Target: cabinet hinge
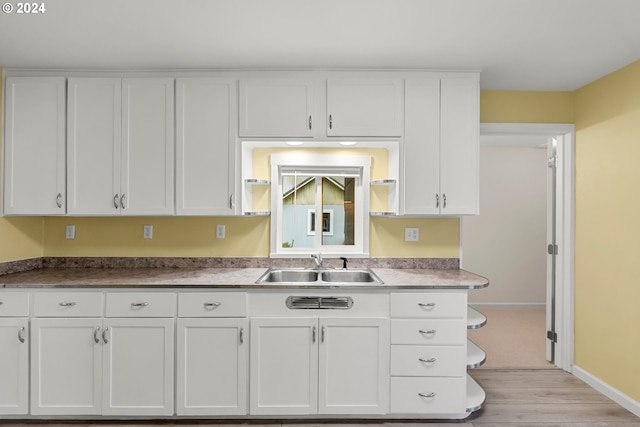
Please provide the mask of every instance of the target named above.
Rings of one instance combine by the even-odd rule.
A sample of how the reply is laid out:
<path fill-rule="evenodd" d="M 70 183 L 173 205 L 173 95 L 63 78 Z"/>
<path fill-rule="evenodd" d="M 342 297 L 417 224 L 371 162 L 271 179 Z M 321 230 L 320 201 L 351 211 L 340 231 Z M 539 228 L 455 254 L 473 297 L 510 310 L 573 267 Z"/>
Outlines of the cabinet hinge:
<path fill-rule="evenodd" d="M 553 255 L 557 255 L 558 253 L 558 245 L 548 244 L 548 254 Z"/>
<path fill-rule="evenodd" d="M 547 331 L 547 339 L 552 341 L 553 343 L 557 343 L 557 333 L 553 331 Z"/>

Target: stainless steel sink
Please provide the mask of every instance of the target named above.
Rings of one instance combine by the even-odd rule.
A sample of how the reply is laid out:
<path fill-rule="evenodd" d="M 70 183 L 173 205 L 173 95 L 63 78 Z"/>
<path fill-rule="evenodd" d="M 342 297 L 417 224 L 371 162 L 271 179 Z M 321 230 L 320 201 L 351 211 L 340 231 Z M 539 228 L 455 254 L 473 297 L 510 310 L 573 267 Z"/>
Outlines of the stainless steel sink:
<path fill-rule="evenodd" d="M 256 283 L 297 283 L 316 282 L 319 277 L 318 271 L 305 269 L 269 269 L 260 277 Z"/>
<path fill-rule="evenodd" d="M 374 273 L 369 269 L 350 269 L 346 270 L 332 269 L 313 269 L 279 268 L 270 268 L 255 282 L 258 284 L 272 284 L 285 283 L 289 284 L 293 283 L 302 284 L 324 284 L 328 285 L 347 284 L 383 284 L 382 280 Z"/>
<path fill-rule="evenodd" d="M 379 277 L 369 269 L 352 269 L 350 270 L 330 270 L 321 272 L 321 280 L 325 282 L 336 283 L 382 283 Z"/>

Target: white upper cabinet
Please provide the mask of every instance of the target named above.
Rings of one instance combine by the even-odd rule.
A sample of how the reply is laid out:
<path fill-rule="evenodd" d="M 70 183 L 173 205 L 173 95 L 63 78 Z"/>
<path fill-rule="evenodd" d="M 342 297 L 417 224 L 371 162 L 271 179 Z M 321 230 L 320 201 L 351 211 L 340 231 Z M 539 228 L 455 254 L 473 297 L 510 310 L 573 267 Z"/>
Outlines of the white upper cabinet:
<path fill-rule="evenodd" d="M 401 213 L 407 215 L 465 215 L 478 213 L 479 97 L 479 81 L 477 75 L 467 77 L 453 78 L 423 78 L 407 79 L 405 83 L 405 134 L 403 144 L 403 172 L 401 200 Z"/>
<path fill-rule="evenodd" d="M 440 186 L 443 197 L 441 212 L 445 214 L 479 214 L 479 98 L 480 92 L 478 79 L 462 78 L 446 78 L 441 80 L 441 177 Z"/>
<path fill-rule="evenodd" d="M 327 85 L 327 136 L 398 137 L 402 135 L 403 116 L 402 111 L 403 91 L 402 78 L 364 78 L 338 79 L 329 79 Z"/>
<path fill-rule="evenodd" d="M 133 79 L 93 78 L 73 78 L 69 80 L 68 97 L 68 145 L 67 150 L 69 203 L 68 213 L 76 215 L 171 215 L 174 210 L 174 181 L 173 79 L 163 78 Z"/>
<path fill-rule="evenodd" d="M 141 78 L 139 79 L 124 79 L 122 85 L 123 92 L 122 99 L 123 103 L 122 128 L 121 208 L 122 215 L 172 215 L 174 211 L 174 80 L 170 78 Z"/>
<path fill-rule="evenodd" d="M 237 135 L 237 117 L 236 80 L 215 78 L 181 78 L 176 81 L 176 211 L 177 215 L 234 215 L 235 205 L 235 139 Z"/>
<path fill-rule="evenodd" d="M 241 79 L 239 85 L 239 135 L 243 137 L 299 137 L 304 138 L 313 136 L 314 116 L 313 118 L 315 84 L 313 79 L 294 79 Z"/>
<path fill-rule="evenodd" d="M 8 77 L 6 81 L 4 164 L 4 215 L 60 215 L 65 213 L 65 77 Z"/>

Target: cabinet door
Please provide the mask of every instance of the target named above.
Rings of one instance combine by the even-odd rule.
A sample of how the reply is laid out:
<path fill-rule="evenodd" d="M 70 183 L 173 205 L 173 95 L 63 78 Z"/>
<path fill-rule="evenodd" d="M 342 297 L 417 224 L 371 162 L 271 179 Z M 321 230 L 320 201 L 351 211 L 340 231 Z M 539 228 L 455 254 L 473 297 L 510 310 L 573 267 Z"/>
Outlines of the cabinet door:
<path fill-rule="evenodd" d="M 68 84 L 68 142 L 67 153 L 68 213 L 74 215 L 120 215 L 120 209 L 121 110 L 121 80 L 108 78 L 70 78 Z"/>
<path fill-rule="evenodd" d="M 441 172 L 442 213 L 451 215 L 478 214 L 479 210 L 478 184 L 479 180 L 479 81 L 475 78 L 451 78 L 441 80 Z"/>
<path fill-rule="evenodd" d="M 124 79 L 122 83 L 123 95 L 123 103 L 121 179 L 121 209 L 123 215 L 172 215 L 174 211 L 174 80 L 169 78 L 146 78 L 142 79 Z"/>
<path fill-rule="evenodd" d="M 174 318 L 132 318 L 124 319 L 104 319 L 105 336 L 103 376 L 103 415 L 149 415 L 165 416 L 173 414 L 174 338 Z"/>
<path fill-rule="evenodd" d="M 29 364 L 28 357 L 28 320 L 24 318 L 0 318 L 0 361 L 0 411 L 0 415 L 24 415 L 28 413 L 28 368 Z"/>
<path fill-rule="evenodd" d="M 319 414 L 384 414 L 388 412 L 389 384 L 389 328 L 387 319 L 377 318 L 320 319 L 319 376 Z"/>
<path fill-rule="evenodd" d="M 178 322 L 177 363 L 177 406 L 176 411 L 178 415 L 247 415 L 248 335 L 248 320 L 242 319 L 179 318 Z"/>
<path fill-rule="evenodd" d="M 401 198 L 402 212 L 407 215 L 416 215 L 439 214 L 440 208 L 440 79 L 407 79 L 405 83 L 405 134 L 402 149 L 402 167 L 403 173 Z"/>
<path fill-rule="evenodd" d="M 252 318 L 251 323 L 250 371 L 250 415 L 300 415 L 317 413 L 318 347 L 317 318 Z"/>
<path fill-rule="evenodd" d="M 65 79 L 56 77 L 26 77 L 22 78 L 6 78 L 6 109 L 4 163 L 4 215 L 59 215 L 65 213 Z"/>
<path fill-rule="evenodd" d="M 31 323 L 31 415 L 96 415 L 101 413 L 102 347 L 100 337 L 101 319 L 89 318 L 32 318 Z"/>
<path fill-rule="evenodd" d="M 200 78 L 177 79 L 176 108 L 177 145 L 176 154 L 177 165 L 176 186 L 176 195 L 177 215 L 230 215 L 234 214 L 235 178 L 235 144 L 237 116 L 236 81 L 228 79 Z"/>
<path fill-rule="evenodd" d="M 244 79 L 239 82 L 239 115 L 240 120 L 239 135 L 245 137 L 313 137 L 314 80 L 304 79 Z"/>
<path fill-rule="evenodd" d="M 329 79 L 327 86 L 327 136 L 381 136 L 396 137 L 402 135 L 402 106 L 403 88 L 401 79 Z"/>

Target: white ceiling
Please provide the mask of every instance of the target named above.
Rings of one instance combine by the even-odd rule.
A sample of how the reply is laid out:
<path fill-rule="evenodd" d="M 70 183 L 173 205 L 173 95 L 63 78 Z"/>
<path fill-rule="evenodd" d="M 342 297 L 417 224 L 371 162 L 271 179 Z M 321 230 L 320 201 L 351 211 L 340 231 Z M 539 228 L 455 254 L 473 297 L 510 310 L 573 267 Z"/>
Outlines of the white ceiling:
<path fill-rule="evenodd" d="M 0 68 L 72 69 L 280 69 L 284 68 L 325 69 L 374 68 L 397 69 L 477 69 L 482 71 L 481 84 L 484 89 L 545 90 L 573 90 L 626 65 L 640 59 L 640 0 L 36 0 L 45 4 L 46 13 L 34 15 L 0 13 Z M 2 0 L 15 5 L 19 0 Z"/>

